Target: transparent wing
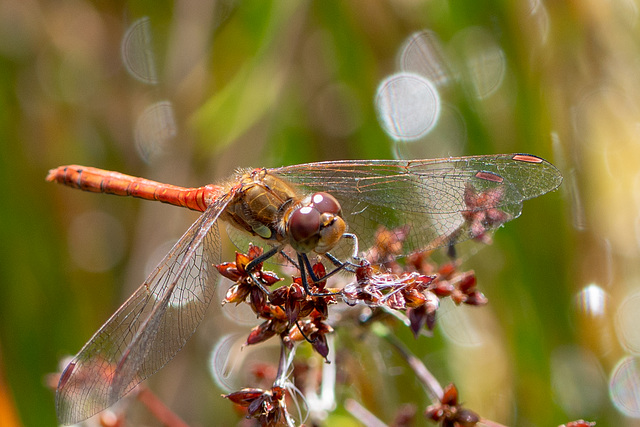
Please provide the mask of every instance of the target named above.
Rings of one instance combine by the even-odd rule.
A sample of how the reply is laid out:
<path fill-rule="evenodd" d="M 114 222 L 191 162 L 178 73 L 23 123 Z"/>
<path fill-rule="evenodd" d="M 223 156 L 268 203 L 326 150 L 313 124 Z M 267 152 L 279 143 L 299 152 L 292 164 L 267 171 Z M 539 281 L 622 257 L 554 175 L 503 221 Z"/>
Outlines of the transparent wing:
<path fill-rule="evenodd" d="M 213 296 L 218 273 L 214 265 L 220 262 L 220 240 L 216 221 L 228 203 L 229 197 L 223 197 L 208 208 L 180 239 L 141 286 L 136 291 L 111 317 L 90 340 L 62 373 L 56 396 L 56 404 L 59 421 L 65 424 L 77 423 L 110 406 L 141 382 L 164 366 L 181 349 L 200 323 Z"/>
<path fill-rule="evenodd" d="M 272 169 L 271 172 L 299 185 L 306 191 L 326 191 L 334 195 L 340 202 L 350 231 L 358 236 L 362 250 L 373 244 L 377 227 L 381 226 L 404 233 L 404 254 L 459 242 L 493 230 L 505 222 L 519 216 L 523 200 L 533 198 L 555 189 L 562 183 L 562 175 L 552 164 L 538 157 L 525 154 L 492 155 L 425 160 L 354 160 L 312 163 Z"/>

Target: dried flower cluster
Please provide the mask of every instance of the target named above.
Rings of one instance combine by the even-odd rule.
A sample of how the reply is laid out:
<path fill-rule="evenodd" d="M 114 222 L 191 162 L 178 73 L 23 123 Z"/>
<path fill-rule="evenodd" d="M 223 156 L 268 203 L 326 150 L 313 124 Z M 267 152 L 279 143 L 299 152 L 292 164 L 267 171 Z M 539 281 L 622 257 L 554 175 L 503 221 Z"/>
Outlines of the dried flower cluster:
<path fill-rule="evenodd" d="M 481 418 L 474 412 L 463 407 L 458 401 L 458 391 L 454 384 L 450 384 L 443 389 L 443 396 L 439 402 L 428 407 L 425 412 L 425 416 L 443 427 L 473 427 L 477 425 Z"/>
<path fill-rule="evenodd" d="M 436 320 L 436 314 L 441 298 L 449 297 L 457 304 L 480 305 L 486 304 L 487 300 L 476 288 L 476 279 L 473 271 L 459 272 L 457 263 L 452 261 L 440 266 L 431 260 L 428 253 L 417 253 L 407 258 L 402 265 L 396 258 L 402 251 L 408 228 L 391 230 L 380 228 L 376 234 L 376 243 L 359 265 L 353 265 L 354 279 L 341 289 L 327 288 L 327 272 L 324 265 L 318 261 L 312 265 L 313 273 L 306 278 L 310 293 L 305 292 L 302 277 L 294 277 L 291 284 L 265 292 L 282 280 L 273 272 L 263 270 L 262 262 L 255 265 L 251 271 L 247 271 L 247 266 L 263 255 L 263 249 L 251 245 L 246 254 L 236 254 L 236 261 L 216 266 L 220 273 L 236 283 L 229 290 L 223 303 L 247 303 L 263 322 L 250 331 L 246 345 L 256 344 L 278 335 L 282 343 L 290 349 L 297 342 L 307 341 L 317 353 L 326 359 L 329 352 L 326 335 L 334 331 L 328 321 L 330 305 L 338 304 L 338 298 L 350 306 L 361 304 L 374 308 L 379 307 L 405 312 L 410 321 L 412 331 L 417 338 L 423 328 L 433 330 Z M 247 409 L 247 417 L 258 418 L 262 425 L 270 425 L 284 419 L 281 414 L 282 408 L 277 402 L 282 398 L 283 389 L 258 389 L 250 388 L 224 396 Z M 447 407 L 442 402 L 443 414 L 439 419 L 450 420 L 456 404 L 449 402 Z"/>
<path fill-rule="evenodd" d="M 324 335 L 333 331 L 332 327 L 326 322 L 328 315 L 328 306 L 336 302 L 335 296 L 316 296 L 308 295 L 303 288 L 301 277 L 295 278 L 290 286 L 283 286 L 267 295 L 253 279 L 265 286 L 271 286 L 280 281 L 275 273 L 262 270 L 262 263 L 258 264 L 252 272 L 247 272 L 245 268 L 250 262 L 263 254 L 262 247 L 250 246 L 247 255 L 236 253 L 236 263 L 223 263 L 217 267 L 222 275 L 236 282 L 229 290 L 223 303 L 233 302 L 237 304 L 247 302 L 263 322 L 251 331 L 247 340 L 246 345 L 257 344 L 277 335 L 290 347 L 296 342 L 305 340 L 311 343 L 315 351 L 325 358 L 330 352 Z M 313 293 L 324 293 L 331 290 L 325 288 L 326 280 L 320 280 L 310 286 Z M 321 279 L 327 274 L 322 263 L 316 263 L 313 267 L 315 276 Z"/>
<path fill-rule="evenodd" d="M 327 271 L 319 260 L 309 267 L 312 271 L 306 278 L 294 277 L 290 286 L 282 286 L 272 291 L 267 289 L 281 281 L 274 272 L 262 270 L 262 262 L 247 271 L 248 264 L 259 261 L 263 254 L 262 248 L 251 246 L 246 254 L 236 254 L 236 262 L 218 265 L 219 273 L 235 282 L 228 292 L 224 302 L 248 303 L 263 322 L 251 331 L 246 341 L 247 345 L 257 344 L 278 335 L 284 346 L 291 349 L 296 342 L 306 341 L 326 360 L 329 350 L 326 336 L 334 330 L 328 322 L 330 305 L 339 303 L 338 298 L 349 306 L 364 305 L 369 307 L 405 312 L 415 338 L 425 329 L 432 331 L 436 322 L 436 314 L 442 298 L 449 298 L 457 305 L 464 304 L 478 306 L 486 304 L 488 299 L 476 288 L 476 278 L 473 271 L 459 271 L 459 261 L 450 261 L 438 266 L 427 252 L 417 252 L 399 261 L 400 256 L 406 252 L 404 246 L 410 230 L 407 225 L 396 229 L 379 228 L 376 232 L 374 244 L 357 264 L 349 264 L 347 270 L 353 273 L 353 280 L 339 289 L 327 289 Z M 480 191 L 469 185 L 465 188 L 464 200 L 467 210 L 461 212 L 464 222 L 457 231 L 433 245 L 439 247 L 455 240 L 459 233 L 467 233 L 478 242 L 491 243 L 488 231 L 509 219 L 509 215 L 498 208 L 503 197 L 503 186 Z M 261 425 L 271 426 L 289 419 L 283 404 L 287 391 L 278 385 L 268 389 L 249 388 L 224 396 L 246 409 L 247 417 L 258 419 Z M 439 400 L 425 410 L 425 417 L 443 427 L 474 427 L 480 422 L 480 416 L 459 404 L 457 388 L 452 384 L 442 389 L 437 385 Z M 418 375 L 428 387 L 432 381 L 429 375 Z M 280 369 L 275 384 L 282 384 L 284 372 Z M 575 421 L 572 426 L 590 426 Z M 485 171 L 487 181 L 493 178 Z M 298 266 L 299 271 L 305 272 L 304 266 Z M 415 364 L 419 362 L 406 355 Z M 423 374 L 427 367 L 421 366 Z M 454 253 L 451 245 L 450 255 Z"/>
<path fill-rule="evenodd" d="M 247 388 L 222 396 L 242 407 L 247 409 L 247 417 L 256 418 L 262 427 L 270 427 L 278 425 L 281 421 L 286 419 L 285 407 L 283 404 L 285 396 L 285 389 L 279 386 L 274 386 L 269 390 L 265 390 L 257 388 Z"/>

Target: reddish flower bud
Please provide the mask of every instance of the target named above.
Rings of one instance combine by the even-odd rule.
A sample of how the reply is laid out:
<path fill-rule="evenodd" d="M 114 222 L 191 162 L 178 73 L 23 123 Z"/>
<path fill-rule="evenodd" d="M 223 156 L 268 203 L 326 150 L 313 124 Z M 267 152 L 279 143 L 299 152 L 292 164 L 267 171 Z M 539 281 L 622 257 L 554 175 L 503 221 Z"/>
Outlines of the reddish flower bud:
<path fill-rule="evenodd" d="M 439 268 L 438 273 L 443 279 L 447 279 L 451 276 L 456 272 L 457 266 L 455 262 L 449 262 L 444 264 Z"/>
<path fill-rule="evenodd" d="M 246 345 L 251 345 L 259 343 L 264 341 L 275 335 L 275 331 L 269 329 L 265 322 L 252 330 L 247 338 Z"/>
<path fill-rule="evenodd" d="M 457 289 L 455 289 L 450 296 L 453 302 L 457 305 L 458 305 L 466 301 L 467 297 L 467 295 Z"/>
<path fill-rule="evenodd" d="M 453 383 L 451 383 L 444 387 L 443 392 L 443 396 L 441 402 L 443 405 L 456 406 L 458 402 L 458 393 L 457 389 Z"/>
<path fill-rule="evenodd" d="M 458 286 L 459 290 L 466 294 L 467 293 L 476 286 L 476 280 L 475 273 L 474 275 L 471 271 L 469 275 L 468 273 L 460 282 Z"/>
<path fill-rule="evenodd" d="M 440 403 L 435 405 L 431 405 L 425 409 L 425 417 L 435 422 L 439 422 L 443 417 L 444 415 L 444 411 Z"/>
<path fill-rule="evenodd" d="M 216 267 L 220 273 L 220 274 L 229 279 L 235 282 L 241 277 L 236 267 L 236 263 L 227 262 L 220 264 L 216 265 Z"/>
<path fill-rule="evenodd" d="M 328 343 L 324 334 L 318 336 L 313 340 L 312 345 L 312 346 L 316 352 L 326 359 L 329 351 Z"/>
<path fill-rule="evenodd" d="M 245 268 L 246 266 L 251 260 L 248 256 L 242 253 L 236 252 L 236 261 L 235 263 L 237 267 L 239 272 L 244 275 L 246 272 Z"/>
<path fill-rule="evenodd" d="M 250 292 L 251 288 L 238 284 L 234 284 L 227 292 L 222 304 L 227 303 L 234 303 L 238 304 L 244 301 Z"/>
<path fill-rule="evenodd" d="M 260 278 L 263 283 L 267 286 L 271 286 L 278 282 L 283 280 L 284 279 L 278 277 L 274 272 L 270 271 L 261 271 L 260 274 Z"/>
<path fill-rule="evenodd" d="M 404 297 L 406 301 L 406 306 L 412 308 L 422 305 L 427 301 L 427 297 L 423 293 L 418 291 L 415 289 L 409 289 L 404 293 Z"/>
<path fill-rule="evenodd" d="M 590 422 L 583 420 L 575 420 L 577 421 L 572 421 L 562 425 L 559 427 L 592 427 L 596 425 L 596 423 L 594 422 Z"/>
<path fill-rule="evenodd" d="M 415 339 L 419 336 L 421 330 L 427 321 L 427 309 L 425 305 L 421 305 L 421 306 L 407 310 L 407 314 L 410 321 L 410 327 Z"/>
<path fill-rule="evenodd" d="M 475 427 L 480 420 L 480 417 L 474 412 L 465 408 L 461 408 L 456 414 L 454 418 L 455 418 L 455 423 L 460 427 Z"/>
<path fill-rule="evenodd" d="M 454 287 L 450 282 L 446 281 L 438 281 L 436 285 L 433 289 L 433 292 L 437 295 L 442 297 L 446 297 L 451 295 L 455 288 Z"/>
<path fill-rule="evenodd" d="M 468 295 L 468 296 L 466 300 L 465 299 L 465 304 L 479 306 L 484 305 L 488 303 L 488 298 L 478 291 L 475 291 Z"/>
<path fill-rule="evenodd" d="M 227 395 L 223 395 L 221 396 L 230 400 L 234 403 L 244 407 L 248 407 L 250 403 L 263 394 L 264 390 L 256 388 L 245 388 L 237 392 L 233 392 Z"/>

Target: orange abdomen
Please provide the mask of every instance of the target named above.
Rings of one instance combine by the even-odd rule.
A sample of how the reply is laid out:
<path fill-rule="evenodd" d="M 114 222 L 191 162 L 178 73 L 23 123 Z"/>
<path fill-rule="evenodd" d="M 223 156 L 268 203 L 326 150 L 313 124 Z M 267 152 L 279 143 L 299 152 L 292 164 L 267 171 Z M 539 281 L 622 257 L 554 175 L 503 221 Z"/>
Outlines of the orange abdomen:
<path fill-rule="evenodd" d="M 208 206 L 221 192 L 221 187 L 213 185 L 195 188 L 187 188 L 161 183 L 116 172 L 108 171 L 96 168 L 73 165 L 69 165 L 50 170 L 46 179 L 75 188 L 87 191 L 135 197 L 150 200 L 154 200 L 203 212 Z"/>

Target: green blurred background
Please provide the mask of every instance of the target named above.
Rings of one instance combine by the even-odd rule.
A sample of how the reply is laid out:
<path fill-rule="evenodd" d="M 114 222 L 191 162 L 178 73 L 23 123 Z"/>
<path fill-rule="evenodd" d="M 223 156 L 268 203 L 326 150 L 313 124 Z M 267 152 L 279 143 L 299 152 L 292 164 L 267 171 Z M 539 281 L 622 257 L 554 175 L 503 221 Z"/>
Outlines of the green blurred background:
<path fill-rule="evenodd" d="M 523 216 L 495 234 L 495 243 L 469 259 L 464 267 L 476 270 L 480 287 L 491 301 L 485 308 L 450 310 L 433 338 L 414 341 L 406 329 L 397 333 L 444 384 L 455 381 L 465 404 L 485 417 L 507 425 L 550 426 L 581 418 L 598 421 L 598 425 L 640 425 L 640 381 L 634 356 L 640 351 L 638 310 L 640 219 L 640 27 L 638 2 L 632 0 L 563 2 L 534 0 L 504 1 L 389 0 L 385 1 L 146 1 L 114 2 L 7 0 L 0 3 L 0 179 L 3 201 L 0 205 L 0 424 L 55 425 L 54 394 L 46 385 L 47 374 L 58 371 L 61 358 L 76 352 L 141 281 L 169 246 L 198 215 L 159 204 L 84 193 L 45 182 L 48 169 L 65 164 L 89 165 L 186 186 L 206 184 L 230 176 L 237 167 L 272 166 L 335 159 L 417 157 L 523 152 L 534 153 L 555 163 L 566 177 L 561 190 L 524 204 Z M 216 331 L 214 302 L 210 318 L 173 362 L 150 380 L 148 385 L 191 425 L 230 425 L 239 419 L 208 375 L 206 364 Z M 379 83 L 402 70 L 435 74 L 442 109 L 435 128 L 415 142 L 395 142 L 382 128 L 375 109 Z M 402 403 L 414 402 L 420 411 L 429 403 L 407 367 L 382 343 L 371 339 L 360 344 L 362 372 L 346 392 L 388 424 Z M 340 404 L 326 425 L 360 425 Z M 411 62 L 402 53 L 415 47 Z M 418 414 L 415 425 L 427 424 Z"/>

